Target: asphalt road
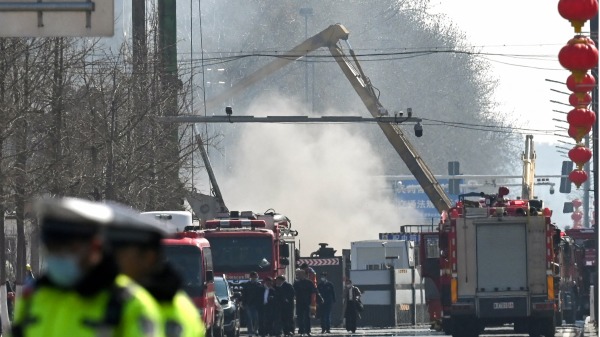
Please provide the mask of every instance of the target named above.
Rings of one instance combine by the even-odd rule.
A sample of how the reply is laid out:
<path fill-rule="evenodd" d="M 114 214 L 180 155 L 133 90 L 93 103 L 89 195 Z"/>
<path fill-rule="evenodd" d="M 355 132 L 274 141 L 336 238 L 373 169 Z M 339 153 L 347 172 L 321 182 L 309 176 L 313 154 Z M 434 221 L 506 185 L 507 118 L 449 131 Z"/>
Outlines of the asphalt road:
<path fill-rule="evenodd" d="M 321 334 L 321 329 L 317 327 L 313 327 L 311 335 L 315 337 L 333 337 L 342 336 L 346 337 L 379 336 L 414 336 L 435 337 L 446 336 L 443 332 L 439 332 L 429 329 L 429 326 L 421 325 L 423 326 L 407 327 L 379 328 L 360 328 L 353 334 L 348 332 L 342 328 L 332 328 L 331 333 Z M 528 337 L 528 334 L 514 334 L 511 326 L 504 327 L 488 328 L 479 336 L 484 337 L 490 336 L 499 337 Z M 578 325 L 558 327 L 555 337 L 582 337 L 583 324 Z M 243 329 L 241 336 L 246 337 L 245 331 Z"/>

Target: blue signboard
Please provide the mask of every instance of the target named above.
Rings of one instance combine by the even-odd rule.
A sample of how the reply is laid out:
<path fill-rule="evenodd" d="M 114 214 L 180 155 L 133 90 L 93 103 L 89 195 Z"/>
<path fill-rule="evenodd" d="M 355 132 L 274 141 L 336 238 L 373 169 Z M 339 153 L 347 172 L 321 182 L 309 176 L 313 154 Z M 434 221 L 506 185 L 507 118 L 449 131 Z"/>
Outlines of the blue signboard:
<path fill-rule="evenodd" d="M 441 216 L 424 192 L 419 183 L 415 180 L 400 180 L 395 183 L 394 190 L 398 207 L 405 207 L 417 210 L 422 214 L 424 218 L 430 219 L 433 218 L 437 220 Z M 448 194 L 448 179 L 442 179 L 438 181 Z"/>
<path fill-rule="evenodd" d="M 417 233 L 379 233 L 379 239 L 382 240 L 403 240 L 412 241 L 416 243 L 417 245 L 419 242 L 419 234 Z"/>

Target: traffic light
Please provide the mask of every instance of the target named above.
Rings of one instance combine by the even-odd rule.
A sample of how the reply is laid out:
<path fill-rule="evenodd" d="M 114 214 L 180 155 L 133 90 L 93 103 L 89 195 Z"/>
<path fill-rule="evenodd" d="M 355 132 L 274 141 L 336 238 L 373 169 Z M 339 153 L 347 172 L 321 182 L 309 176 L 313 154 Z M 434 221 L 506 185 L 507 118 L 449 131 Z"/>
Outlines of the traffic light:
<path fill-rule="evenodd" d="M 450 194 L 457 195 L 461 193 L 460 188 L 460 179 L 449 179 L 448 190 Z M 450 161 L 452 162 L 448 162 L 448 174 L 452 176 L 453 175 L 459 175 L 460 170 L 460 166 L 458 161 Z"/>
<path fill-rule="evenodd" d="M 568 176 L 573 169 L 573 162 L 571 161 L 563 161 L 562 164 L 561 176 L 559 191 L 561 193 L 570 193 L 571 191 L 571 182 L 568 177 Z"/>

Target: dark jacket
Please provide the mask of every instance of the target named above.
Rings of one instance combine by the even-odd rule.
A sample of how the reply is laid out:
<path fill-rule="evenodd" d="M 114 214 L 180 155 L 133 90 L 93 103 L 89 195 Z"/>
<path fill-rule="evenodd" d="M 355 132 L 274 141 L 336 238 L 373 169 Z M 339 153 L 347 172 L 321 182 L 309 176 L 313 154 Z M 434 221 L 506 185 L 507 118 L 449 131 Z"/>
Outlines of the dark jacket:
<path fill-rule="evenodd" d="M 244 283 L 242 287 L 242 302 L 244 305 L 259 308 L 263 303 L 264 287 L 258 282 L 249 281 Z"/>
<path fill-rule="evenodd" d="M 278 294 L 275 288 L 271 288 L 263 287 L 263 289 L 261 295 L 261 303 L 263 307 L 267 307 L 274 308 L 279 304 L 279 301 Z M 265 292 L 266 292 L 268 291 L 267 297 L 266 299 L 267 303 L 263 302 L 265 301 Z"/>
<path fill-rule="evenodd" d="M 295 294 L 295 290 L 294 288 L 289 282 L 285 281 L 278 287 L 276 287 L 278 294 L 278 298 L 280 301 L 280 305 L 283 307 L 291 306 L 294 304 Z"/>
<path fill-rule="evenodd" d="M 311 298 L 312 294 L 317 293 L 317 289 L 311 281 L 307 279 L 295 280 L 293 287 L 295 291 L 296 297 L 296 301 L 297 305 L 311 305 Z"/>
<path fill-rule="evenodd" d="M 320 295 L 323 301 L 323 304 L 328 304 L 335 303 L 336 299 L 335 298 L 335 292 L 333 284 L 329 281 L 328 280 L 324 281 L 320 281 L 317 287 Z"/>

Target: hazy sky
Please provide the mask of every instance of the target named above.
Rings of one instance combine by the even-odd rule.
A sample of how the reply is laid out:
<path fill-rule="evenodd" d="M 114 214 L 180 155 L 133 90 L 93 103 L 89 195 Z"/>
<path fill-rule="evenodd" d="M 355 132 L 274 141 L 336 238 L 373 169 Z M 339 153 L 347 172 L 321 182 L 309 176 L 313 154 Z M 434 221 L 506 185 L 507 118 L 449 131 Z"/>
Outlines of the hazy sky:
<path fill-rule="evenodd" d="M 432 13 L 443 13 L 465 33 L 468 43 L 474 46 L 481 46 L 481 52 L 499 55 L 483 55 L 492 65 L 495 77 L 500 80 L 496 98 L 502 105 L 503 111 L 522 118 L 524 127 L 539 130 L 557 130 L 557 125 L 564 127 L 568 125 L 551 119 L 566 121 L 566 115 L 551 110 L 570 111 L 571 107 L 550 102 L 550 100 L 568 103 L 568 96 L 550 90 L 552 89 L 569 92 L 565 85 L 549 82 L 545 79 L 565 82 L 570 72 L 561 67 L 558 61 L 558 52 L 575 34 L 570 22 L 561 17 L 557 8 L 558 1 L 532 0 L 477 1 L 473 0 L 432 0 Z M 567 144 L 561 144 L 558 140 L 567 141 L 574 144 L 574 140 L 557 136 L 534 133 L 538 157 L 535 175 L 560 174 L 562 160 L 569 160 L 553 149 L 554 145 L 570 148 Z M 563 202 L 582 197 L 582 193 L 572 186 L 572 193 L 567 195 L 558 193 L 558 184 L 555 195 L 549 195 L 547 186 L 536 187 L 536 194 L 555 211 L 553 219 L 562 227 L 571 224 L 570 214 L 561 214 Z M 583 34 L 589 35 L 589 21 L 583 28 Z M 559 179 L 553 179 L 555 183 L 559 184 Z"/>
<path fill-rule="evenodd" d="M 558 64 L 558 52 L 575 33 L 569 22 L 561 17 L 557 8 L 558 1 L 532 0 L 477 1 L 473 0 L 431 0 L 432 12 L 445 14 L 466 34 L 468 43 L 474 46 L 480 46 L 481 53 L 498 54 L 480 56 L 489 60 L 494 70 L 494 76 L 500 80 L 497 98 L 502 104 L 505 112 L 521 116 L 524 124 L 533 129 L 550 130 L 556 129 L 555 125 L 566 126 L 551 119 L 566 120 L 566 116 L 551 110 L 570 111 L 569 107 L 549 102 L 553 100 L 568 103 L 568 96 L 549 90 L 554 89 L 568 92 L 566 86 L 546 81 L 546 79 L 564 82 L 570 73 Z M 555 142 L 560 137 L 535 135 L 536 141 Z M 582 30 L 589 33 L 589 25 Z"/>

